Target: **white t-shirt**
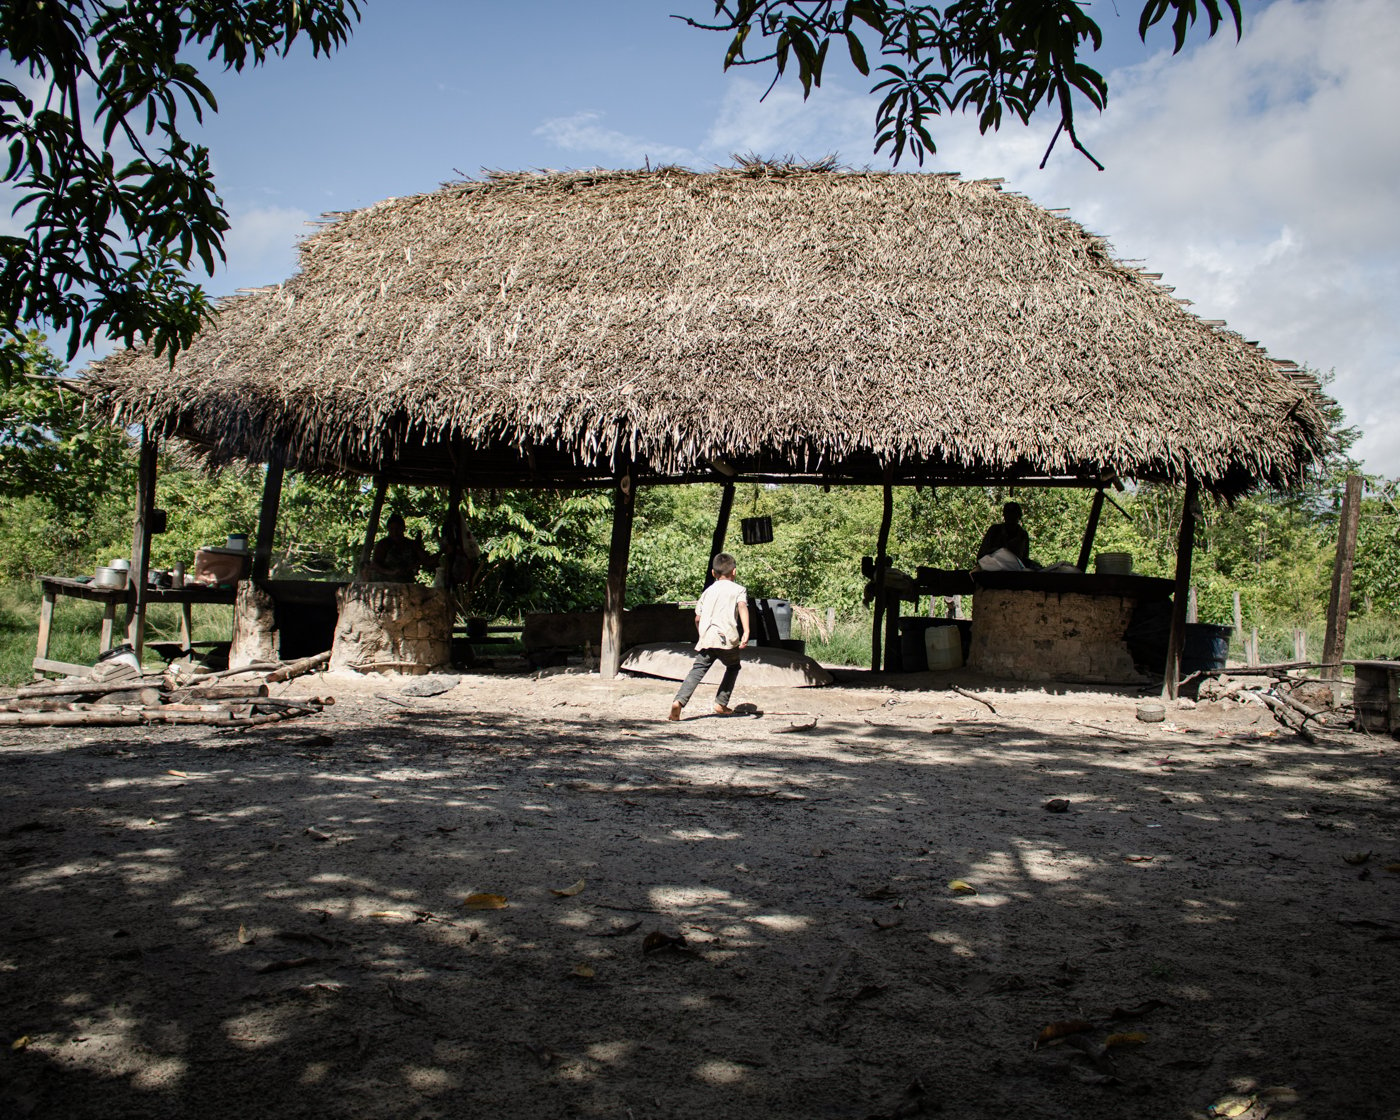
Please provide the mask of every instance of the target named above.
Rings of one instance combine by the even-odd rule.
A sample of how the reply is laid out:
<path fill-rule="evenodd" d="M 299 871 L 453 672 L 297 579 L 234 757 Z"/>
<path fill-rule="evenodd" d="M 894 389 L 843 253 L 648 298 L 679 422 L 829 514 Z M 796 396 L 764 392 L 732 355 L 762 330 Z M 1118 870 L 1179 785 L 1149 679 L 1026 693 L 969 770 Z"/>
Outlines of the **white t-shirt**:
<path fill-rule="evenodd" d="M 737 647 L 741 636 L 741 631 L 737 618 L 737 605 L 747 599 L 746 588 L 731 579 L 716 579 L 703 593 L 696 607 L 699 634 L 695 649 L 725 649 Z"/>

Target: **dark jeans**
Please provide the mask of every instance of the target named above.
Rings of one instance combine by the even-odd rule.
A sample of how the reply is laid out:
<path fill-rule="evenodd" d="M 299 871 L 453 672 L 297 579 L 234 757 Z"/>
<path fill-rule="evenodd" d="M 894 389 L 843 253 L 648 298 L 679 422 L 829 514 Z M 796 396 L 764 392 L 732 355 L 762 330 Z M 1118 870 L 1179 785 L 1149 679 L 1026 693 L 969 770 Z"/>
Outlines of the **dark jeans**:
<path fill-rule="evenodd" d="M 716 703 L 727 707 L 740 669 L 740 651 L 736 649 L 703 649 L 697 651 L 693 666 L 677 692 L 675 700 L 683 705 L 687 703 L 713 663 L 718 659 L 726 668 L 716 695 Z"/>

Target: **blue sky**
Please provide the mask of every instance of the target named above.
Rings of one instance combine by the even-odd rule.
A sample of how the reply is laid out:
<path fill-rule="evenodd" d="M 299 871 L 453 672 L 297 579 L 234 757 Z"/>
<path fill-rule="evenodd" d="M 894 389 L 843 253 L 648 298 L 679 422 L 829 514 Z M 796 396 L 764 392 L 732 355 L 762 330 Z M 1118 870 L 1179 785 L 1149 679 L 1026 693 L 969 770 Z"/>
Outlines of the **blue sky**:
<path fill-rule="evenodd" d="M 1142 259 L 1207 319 L 1223 319 L 1274 354 L 1337 373 L 1331 389 L 1364 434 L 1359 449 L 1370 471 L 1400 477 L 1400 67 L 1400 4 L 1392 0 L 1247 0 L 1244 42 L 1225 35 L 1170 57 L 1166 33 L 1136 42 L 1137 0 L 1095 1 L 1089 6 L 1108 34 L 1100 64 L 1110 78 L 1111 102 L 1103 117 L 1083 119 L 1083 139 L 1108 169 L 1100 173 L 1065 144 L 1038 170 L 1053 121 L 981 137 L 970 120 L 952 119 L 938 132 L 939 152 L 923 169 L 998 178 L 1045 206 L 1058 207 L 1110 241 L 1121 258 Z M 787 80 L 761 103 L 767 71 L 721 71 L 724 37 L 687 28 L 670 14 L 708 15 L 713 0 L 370 0 L 349 45 L 328 59 L 313 60 L 305 49 L 244 75 L 210 75 L 221 109 L 202 130 L 232 222 L 227 265 L 207 285 L 216 294 L 284 279 L 295 269 L 295 244 L 318 215 L 434 188 L 441 182 L 490 168 L 624 167 L 669 161 L 704 169 L 740 152 L 813 158 L 834 153 L 849 165 L 886 166 L 871 150 L 875 101 L 849 64 L 831 67 L 826 84 L 804 105 L 796 81 Z"/>

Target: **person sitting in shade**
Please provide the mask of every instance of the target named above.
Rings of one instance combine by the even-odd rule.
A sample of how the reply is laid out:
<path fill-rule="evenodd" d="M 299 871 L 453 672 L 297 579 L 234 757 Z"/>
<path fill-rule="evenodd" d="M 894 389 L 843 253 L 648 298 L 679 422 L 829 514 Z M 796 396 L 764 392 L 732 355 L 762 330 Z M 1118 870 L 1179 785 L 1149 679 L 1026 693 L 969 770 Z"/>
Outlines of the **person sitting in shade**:
<path fill-rule="evenodd" d="M 374 581 L 391 582 L 415 582 L 418 572 L 434 567 L 434 562 L 422 543 L 421 533 L 413 538 L 407 537 L 405 519 L 396 511 L 389 518 L 386 524 L 387 535 L 375 543 L 366 578 Z"/>
<path fill-rule="evenodd" d="M 703 593 L 697 605 L 696 620 L 698 634 L 695 660 L 689 673 L 682 683 L 671 706 L 668 720 L 679 721 L 683 709 L 713 663 L 718 660 L 726 667 L 716 695 L 715 714 L 732 714 L 729 702 L 740 668 L 739 652 L 747 645 L 750 635 L 750 621 L 746 588 L 735 581 L 737 566 L 735 558 L 726 552 L 713 557 L 711 568 L 714 581 Z"/>
<path fill-rule="evenodd" d="M 1003 520 L 990 526 L 984 535 L 977 554 L 978 561 L 1000 550 L 1005 550 L 1013 555 L 1026 567 L 1035 567 L 1029 557 L 1029 534 L 1022 525 L 1022 506 L 1013 501 L 1003 505 Z"/>

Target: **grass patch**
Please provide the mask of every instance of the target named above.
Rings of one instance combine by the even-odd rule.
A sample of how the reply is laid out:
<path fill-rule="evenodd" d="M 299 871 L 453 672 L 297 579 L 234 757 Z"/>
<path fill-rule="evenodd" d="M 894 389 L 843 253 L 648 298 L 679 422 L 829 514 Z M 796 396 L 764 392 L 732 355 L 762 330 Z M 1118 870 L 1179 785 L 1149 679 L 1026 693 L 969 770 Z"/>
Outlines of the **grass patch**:
<path fill-rule="evenodd" d="M 35 657 L 42 590 L 38 580 L 0 584 L 0 686 L 11 687 L 33 680 L 32 662 Z M 48 652 L 50 659 L 85 665 L 93 664 L 99 655 L 100 633 L 103 611 L 101 604 L 61 596 L 56 602 Z M 192 607 L 193 641 L 227 641 L 231 633 L 231 607 L 218 604 L 197 604 Z M 169 604 L 151 604 L 147 612 L 146 642 L 179 642 L 180 618 L 179 606 Z M 113 639 L 119 641 L 125 617 L 124 609 L 118 608 Z M 160 657 L 148 652 L 145 659 L 147 670 L 163 667 Z"/>

